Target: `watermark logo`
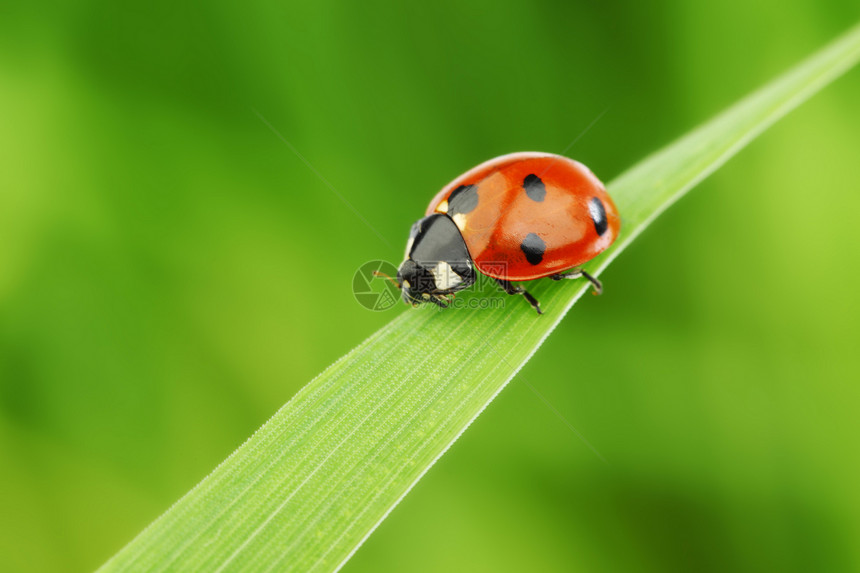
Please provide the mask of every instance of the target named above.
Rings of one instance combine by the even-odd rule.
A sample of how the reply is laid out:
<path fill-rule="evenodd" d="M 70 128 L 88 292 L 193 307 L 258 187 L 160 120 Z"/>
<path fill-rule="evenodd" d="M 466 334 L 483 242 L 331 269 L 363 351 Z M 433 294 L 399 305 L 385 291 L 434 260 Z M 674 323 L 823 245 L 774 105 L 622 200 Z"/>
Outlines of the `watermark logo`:
<path fill-rule="evenodd" d="M 500 309 L 505 307 L 506 295 L 501 295 L 497 296 L 482 296 L 454 298 L 449 303 L 447 309 L 437 308 L 437 310 L 460 309 L 481 310 Z"/>
<path fill-rule="evenodd" d="M 365 308 L 372 311 L 383 311 L 388 310 L 395 306 L 400 298 L 400 290 L 391 281 L 375 275 L 380 272 L 390 277 L 396 277 L 398 268 L 386 261 L 378 260 L 367 262 L 357 269 L 353 277 L 352 288 L 356 301 Z"/>

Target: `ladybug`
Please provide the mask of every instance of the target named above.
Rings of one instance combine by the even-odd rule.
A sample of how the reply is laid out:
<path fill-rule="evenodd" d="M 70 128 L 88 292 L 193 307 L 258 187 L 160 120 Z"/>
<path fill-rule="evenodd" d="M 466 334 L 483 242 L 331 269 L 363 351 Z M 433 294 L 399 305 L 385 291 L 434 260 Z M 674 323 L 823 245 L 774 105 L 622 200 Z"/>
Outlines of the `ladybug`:
<path fill-rule="evenodd" d="M 584 278 L 590 281 L 597 295 L 602 291 L 602 284 L 580 267 L 613 244 L 620 230 L 620 219 L 615 205 L 599 179 L 581 163 L 558 155 L 532 152 L 505 155 L 485 162 L 456 178 L 439 192 L 429 204 L 425 216 L 412 225 L 404 260 L 398 269 L 396 285 L 402 289 L 402 300 L 414 306 L 428 302 L 446 308 L 455 293 L 472 285 L 478 272 L 494 279 L 507 294 L 523 296 L 538 313 L 542 313 L 539 303 L 529 292 L 513 283 L 549 277 L 554 280 Z"/>

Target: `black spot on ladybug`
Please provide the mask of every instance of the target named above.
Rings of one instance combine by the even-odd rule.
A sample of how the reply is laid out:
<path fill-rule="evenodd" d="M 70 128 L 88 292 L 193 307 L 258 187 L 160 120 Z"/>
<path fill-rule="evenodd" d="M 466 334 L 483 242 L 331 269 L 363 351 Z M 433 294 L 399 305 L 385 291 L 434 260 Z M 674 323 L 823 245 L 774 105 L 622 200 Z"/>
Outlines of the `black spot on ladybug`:
<path fill-rule="evenodd" d="M 456 214 L 465 214 L 474 210 L 478 203 L 477 185 L 461 185 L 452 191 L 448 198 L 448 208 L 447 212 L 450 217 Z"/>
<path fill-rule="evenodd" d="M 529 233 L 522 241 L 520 247 L 524 253 L 528 262 L 533 265 L 537 265 L 542 261 L 546 248 L 545 242 L 537 235 L 533 233 Z"/>
<path fill-rule="evenodd" d="M 546 194 L 546 187 L 542 180 L 536 174 L 529 174 L 524 178 L 523 186 L 529 198 L 537 202 L 543 202 Z"/>
<path fill-rule="evenodd" d="M 589 213 L 594 224 L 597 234 L 601 236 L 607 231 L 608 223 L 604 206 L 598 197 L 593 197 L 588 204 Z"/>

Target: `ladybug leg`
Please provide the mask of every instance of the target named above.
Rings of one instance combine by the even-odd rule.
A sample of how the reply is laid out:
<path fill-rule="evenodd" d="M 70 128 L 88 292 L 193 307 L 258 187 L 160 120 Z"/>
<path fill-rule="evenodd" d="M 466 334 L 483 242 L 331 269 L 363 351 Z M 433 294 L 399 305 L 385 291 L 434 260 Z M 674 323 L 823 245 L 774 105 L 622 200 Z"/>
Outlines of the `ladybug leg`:
<path fill-rule="evenodd" d="M 448 308 L 449 305 L 447 300 L 443 299 L 440 295 L 426 295 L 426 294 L 422 297 L 425 302 L 430 302 L 441 308 Z"/>
<path fill-rule="evenodd" d="M 574 279 L 584 277 L 593 285 L 593 292 L 596 296 L 602 294 L 603 289 L 602 284 L 599 280 L 585 271 L 580 269 L 580 270 L 569 271 L 565 273 L 556 274 L 549 277 L 553 280 Z"/>
<path fill-rule="evenodd" d="M 530 293 L 523 288 L 512 284 L 512 282 L 501 279 L 495 279 L 501 288 L 509 295 L 516 295 L 518 294 L 523 296 L 535 310 L 539 315 L 542 314 L 539 303 Z"/>
<path fill-rule="evenodd" d="M 451 300 L 445 295 L 436 295 L 432 297 L 432 301 L 438 306 L 442 308 L 447 308 L 450 304 Z"/>

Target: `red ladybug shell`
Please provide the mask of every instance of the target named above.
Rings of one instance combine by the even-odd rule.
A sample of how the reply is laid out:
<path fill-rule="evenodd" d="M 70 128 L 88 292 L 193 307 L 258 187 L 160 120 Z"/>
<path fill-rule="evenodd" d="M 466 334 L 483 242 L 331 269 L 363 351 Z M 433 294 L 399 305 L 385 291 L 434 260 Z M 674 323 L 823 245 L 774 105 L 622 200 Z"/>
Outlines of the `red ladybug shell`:
<path fill-rule="evenodd" d="M 490 277 L 513 281 L 533 280 L 556 274 L 578 266 L 593 258 L 612 244 L 620 231 L 620 220 L 616 207 L 600 181 L 583 165 L 570 159 L 552 154 L 528 152 L 505 155 L 486 162 L 461 175 L 442 189 L 430 203 L 426 214 L 447 213 L 455 222 L 465 241 L 470 255 L 479 271 Z"/>

